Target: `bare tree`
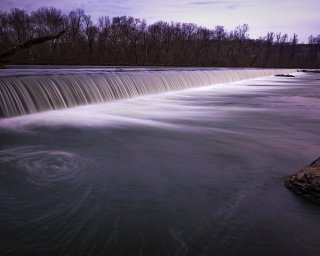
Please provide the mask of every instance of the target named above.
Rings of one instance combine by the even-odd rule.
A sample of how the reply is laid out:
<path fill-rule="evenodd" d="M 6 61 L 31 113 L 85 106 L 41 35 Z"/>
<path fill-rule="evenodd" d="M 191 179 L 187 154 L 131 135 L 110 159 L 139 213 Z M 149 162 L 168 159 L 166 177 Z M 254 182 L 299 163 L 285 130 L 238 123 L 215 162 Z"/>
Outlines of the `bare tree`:
<path fill-rule="evenodd" d="M 91 59 L 92 55 L 93 45 L 96 38 L 99 30 L 98 27 L 94 26 L 92 21 L 91 20 L 91 16 L 89 15 L 85 15 L 83 16 L 85 25 L 85 30 L 86 38 L 88 42 L 89 55 L 89 59 Z"/>
<path fill-rule="evenodd" d="M 84 15 L 84 10 L 81 9 L 71 10 L 68 16 L 67 22 L 68 26 L 68 32 L 71 38 L 72 44 L 74 50 L 76 47 L 76 42 L 78 38 L 79 38 L 82 31 L 82 22 Z"/>
<path fill-rule="evenodd" d="M 99 59 L 104 63 L 107 53 L 108 46 L 110 46 L 111 36 L 111 22 L 109 17 L 107 16 L 103 16 L 105 17 L 99 17 L 98 22 L 98 30 L 99 28 L 98 35 L 98 43 L 99 55 Z"/>
<path fill-rule="evenodd" d="M 115 17 L 111 19 L 107 16 L 100 17 L 96 22 L 81 9 L 76 9 L 64 14 L 61 10 L 51 7 L 44 7 L 34 10 L 30 15 L 27 11 L 15 8 L 7 12 L 0 10 L 0 54 L 19 44 L 23 44 L 29 40 L 54 35 L 65 29 L 66 33 L 60 37 L 32 48 L 24 48 L 11 60 L 15 63 L 52 63 L 71 64 L 132 65 L 175 65 L 224 66 L 259 66 L 278 67 L 301 66 L 320 67 L 320 36 L 310 36 L 308 45 L 299 43 L 296 33 L 289 41 L 287 34 L 268 32 L 267 35 L 257 40 L 249 38 L 249 26 L 245 24 L 237 26 L 234 30 L 227 32 L 223 26 L 217 26 L 212 29 L 201 27 L 191 23 L 180 23 L 159 21 L 149 25 L 143 20 L 127 16 Z"/>
<path fill-rule="evenodd" d="M 213 40 L 215 41 L 216 47 L 216 61 L 217 59 L 218 63 L 221 63 L 221 58 L 220 60 L 223 50 L 224 43 L 223 42 L 225 41 L 227 37 L 227 33 L 224 27 L 224 26 L 219 25 L 215 27 L 212 32 Z"/>
<path fill-rule="evenodd" d="M 31 26 L 30 17 L 26 11 L 16 8 L 12 9 L 9 15 L 8 16 L 8 25 L 13 32 L 12 35 L 14 38 L 13 37 L 13 41 L 20 43 L 21 43 L 28 39 L 32 36 L 30 32 L 31 31 Z"/>

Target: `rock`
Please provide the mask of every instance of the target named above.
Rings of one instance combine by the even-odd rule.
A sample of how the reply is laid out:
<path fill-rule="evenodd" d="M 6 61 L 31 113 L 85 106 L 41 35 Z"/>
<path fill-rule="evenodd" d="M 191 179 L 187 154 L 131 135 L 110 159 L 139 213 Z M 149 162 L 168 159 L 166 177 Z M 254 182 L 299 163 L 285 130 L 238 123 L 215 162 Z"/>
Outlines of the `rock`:
<path fill-rule="evenodd" d="M 294 75 L 288 74 L 279 74 L 274 76 L 281 77 L 294 77 Z"/>
<path fill-rule="evenodd" d="M 290 189 L 308 199 L 320 204 L 320 158 L 319 158 L 313 162 L 307 167 L 298 172 L 297 174 L 293 175 L 286 179 L 285 185 Z"/>
<path fill-rule="evenodd" d="M 302 70 L 298 70 L 298 72 L 302 72 L 311 73 L 320 73 L 320 70 L 308 70 L 304 69 Z"/>

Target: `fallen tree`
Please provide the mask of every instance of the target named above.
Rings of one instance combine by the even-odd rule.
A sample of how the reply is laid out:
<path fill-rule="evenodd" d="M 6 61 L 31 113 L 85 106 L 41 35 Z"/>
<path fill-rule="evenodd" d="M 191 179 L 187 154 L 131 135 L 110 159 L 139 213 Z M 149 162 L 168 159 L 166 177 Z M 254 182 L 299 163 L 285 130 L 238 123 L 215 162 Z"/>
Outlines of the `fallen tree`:
<path fill-rule="evenodd" d="M 25 42 L 19 45 L 18 45 L 11 49 L 5 52 L 0 55 L 0 67 L 4 67 L 8 62 L 9 61 L 5 59 L 11 57 L 14 55 L 18 52 L 22 50 L 28 49 L 35 45 L 41 44 L 51 40 L 58 39 L 61 35 L 65 33 L 65 31 L 64 30 L 59 33 L 60 34 L 54 35 L 46 36 L 32 39 Z"/>

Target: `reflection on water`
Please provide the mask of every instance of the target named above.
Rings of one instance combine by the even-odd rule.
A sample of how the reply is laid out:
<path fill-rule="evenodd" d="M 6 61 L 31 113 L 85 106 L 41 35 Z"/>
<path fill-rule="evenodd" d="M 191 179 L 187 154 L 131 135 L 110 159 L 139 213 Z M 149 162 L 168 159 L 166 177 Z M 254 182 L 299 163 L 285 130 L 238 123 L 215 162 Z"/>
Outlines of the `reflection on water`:
<path fill-rule="evenodd" d="M 0 120 L 0 255 L 193 255 L 320 255 L 320 247 L 317 235 L 320 227 L 320 208 L 294 195 L 283 186 L 284 177 L 303 167 L 319 156 L 320 90 L 319 74 L 300 74 L 293 78 L 276 77 L 196 89 L 148 97 L 143 97 L 110 104 L 102 104 Z"/>

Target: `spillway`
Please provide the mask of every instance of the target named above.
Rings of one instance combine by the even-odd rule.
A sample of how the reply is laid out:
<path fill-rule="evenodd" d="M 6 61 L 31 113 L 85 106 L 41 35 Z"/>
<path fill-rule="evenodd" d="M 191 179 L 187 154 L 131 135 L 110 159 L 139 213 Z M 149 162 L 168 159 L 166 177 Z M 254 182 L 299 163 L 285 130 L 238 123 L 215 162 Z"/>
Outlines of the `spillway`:
<path fill-rule="evenodd" d="M 10 72 L 6 75 L 0 75 L 0 117 L 10 117 L 51 110 L 67 108 L 78 106 L 118 100 L 151 94 L 156 94 L 164 92 L 182 90 L 184 89 L 238 81 L 243 80 L 294 72 L 292 69 L 211 69 L 189 70 L 149 70 L 143 69 L 129 70 L 105 70 L 101 69 L 95 70 L 75 70 L 64 73 L 54 70 L 36 74 L 27 72 L 12 76 Z"/>
<path fill-rule="evenodd" d="M 134 98 L 67 109 L 0 119 L 0 256 L 132 256 L 143 255 L 160 256 L 221 255 L 298 256 L 302 255 L 315 256 L 320 255 L 319 231 L 320 227 L 320 208 L 294 194 L 284 186 L 285 178 L 319 157 L 320 147 L 320 73 L 299 72 L 292 77 L 268 77 Z M 215 74 L 217 80 L 220 73 L 212 70 L 182 72 L 165 70 L 103 70 L 96 68 L 56 69 L 8 69 L 0 71 L 0 80 L 52 79 L 52 85 L 59 79 L 77 79 L 82 83 L 102 77 L 118 77 L 125 84 L 124 77 L 135 76 L 146 82 L 147 76 L 182 84 L 181 76 L 199 79 L 195 74 L 200 72 L 205 77 Z M 63 89 L 56 85 L 48 94 Z M 58 91 L 69 95 L 69 91 Z"/>

